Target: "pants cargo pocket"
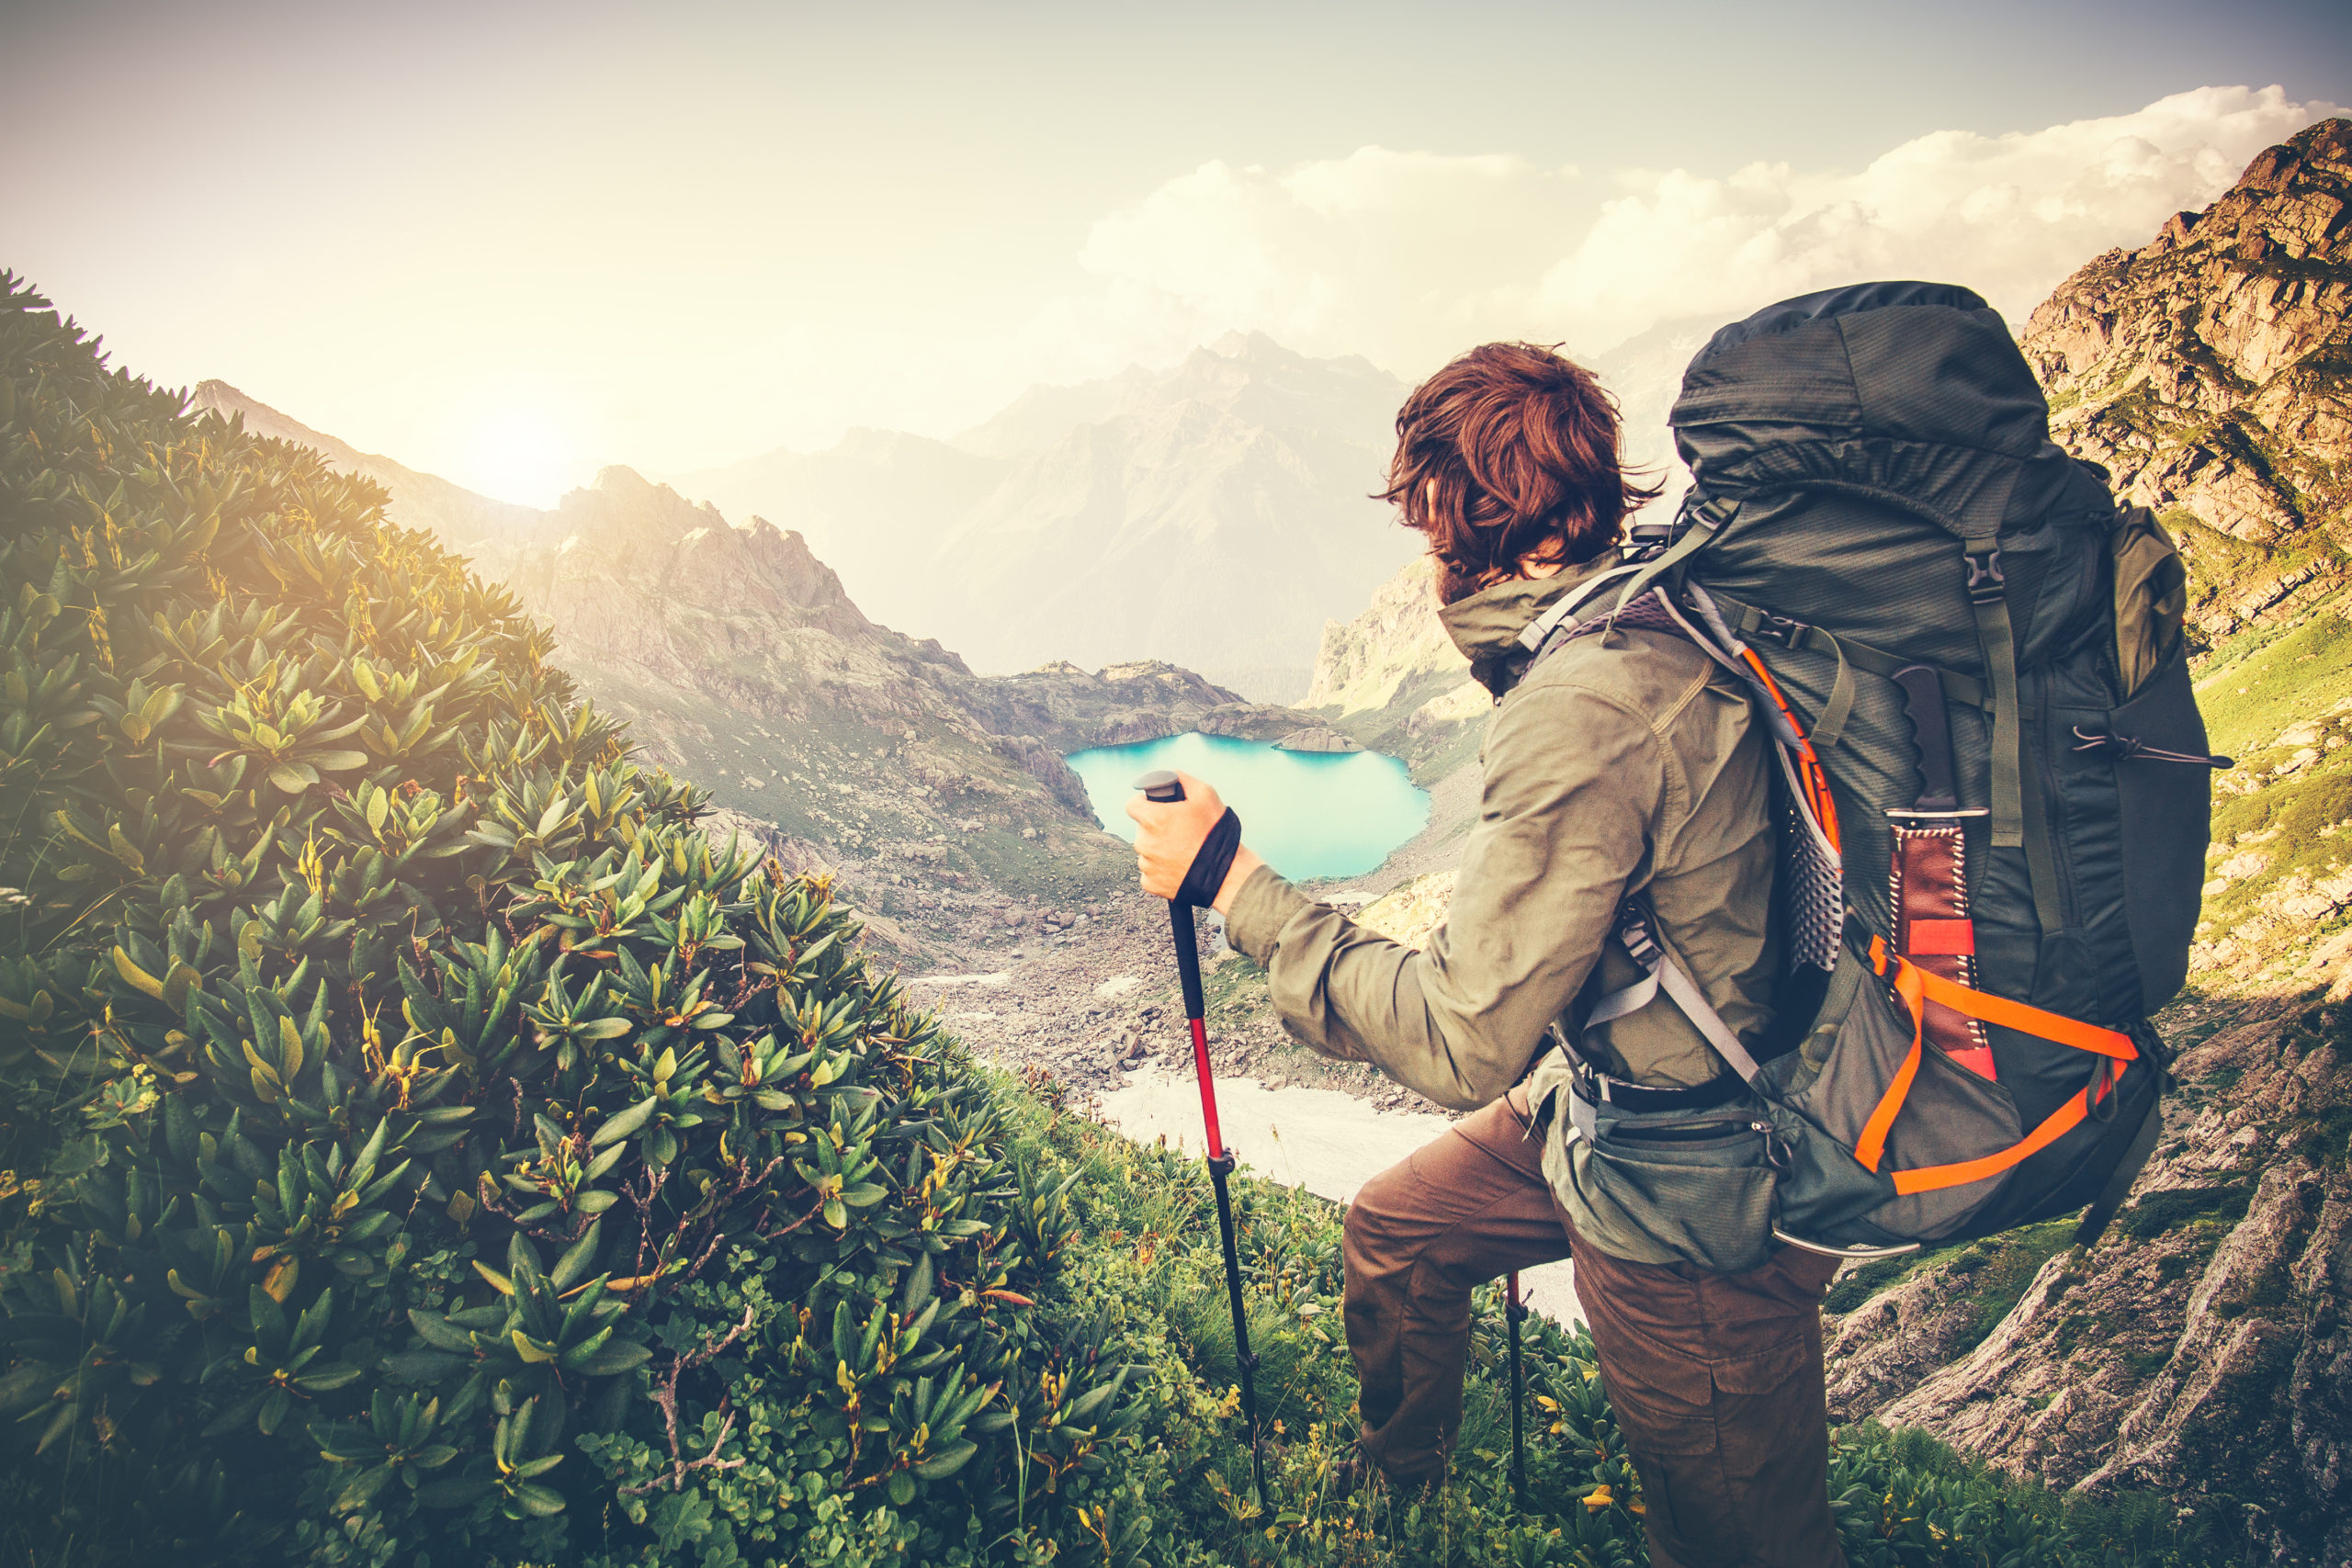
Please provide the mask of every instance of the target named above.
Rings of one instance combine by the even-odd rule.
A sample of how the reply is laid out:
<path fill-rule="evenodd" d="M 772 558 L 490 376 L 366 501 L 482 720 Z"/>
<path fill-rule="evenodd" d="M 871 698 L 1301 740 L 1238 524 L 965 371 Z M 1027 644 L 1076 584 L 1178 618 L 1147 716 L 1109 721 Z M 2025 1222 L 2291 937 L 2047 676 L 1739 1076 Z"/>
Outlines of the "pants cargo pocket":
<path fill-rule="evenodd" d="M 1760 1353 L 1716 1362 L 1712 1369 L 1724 1466 L 1729 1476 L 1751 1480 L 1785 1462 L 1801 1445 L 1814 1438 L 1825 1421 L 1818 1341 L 1792 1335 L 1787 1342 Z"/>

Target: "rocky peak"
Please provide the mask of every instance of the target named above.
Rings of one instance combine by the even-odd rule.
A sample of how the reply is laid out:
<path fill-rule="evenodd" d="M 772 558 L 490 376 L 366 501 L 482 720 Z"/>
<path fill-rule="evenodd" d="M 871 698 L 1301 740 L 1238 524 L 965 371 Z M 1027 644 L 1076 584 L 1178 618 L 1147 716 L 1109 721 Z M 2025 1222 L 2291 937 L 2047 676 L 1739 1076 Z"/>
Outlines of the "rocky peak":
<path fill-rule="evenodd" d="M 2211 641 L 2301 589 L 2305 599 L 2341 580 L 2342 570 L 2327 541 L 2344 527 L 2352 439 L 2352 120 L 2322 121 L 2255 159 L 2236 186 L 2202 213 L 2177 213 L 2144 248 L 2110 251 L 2080 269 L 2031 314 L 2020 344 L 2052 397 L 2053 436 L 2074 452 L 2109 468 L 2120 496 L 2158 510 L 2177 535 L 2199 586 L 2192 615 Z"/>

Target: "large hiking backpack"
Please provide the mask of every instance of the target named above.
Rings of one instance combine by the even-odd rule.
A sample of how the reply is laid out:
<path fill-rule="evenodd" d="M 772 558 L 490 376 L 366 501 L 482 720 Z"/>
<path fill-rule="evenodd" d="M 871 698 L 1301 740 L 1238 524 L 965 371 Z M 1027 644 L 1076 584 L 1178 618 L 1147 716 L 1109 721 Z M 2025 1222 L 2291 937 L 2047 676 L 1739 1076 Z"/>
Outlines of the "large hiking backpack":
<path fill-rule="evenodd" d="M 1675 629 L 1745 678 L 1775 738 L 1783 815 L 1780 883 L 1786 954 L 1772 1031 L 1760 1041 L 1733 1036 L 1653 936 L 1638 898 L 1621 910 L 1617 936 L 1651 977 L 1589 1010 L 1611 1018 L 1665 990 L 1763 1100 L 1772 1131 L 1774 1232 L 1799 1246 L 1859 1256 L 1976 1236 L 2085 1209 L 2084 1239 L 2105 1225 L 2157 1136 L 2165 1052 L 2146 1019 L 2182 985 L 2204 876 L 2213 766 L 2186 664 L 2184 571 L 2167 536 L 2145 510 L 2117 508 L 2102 468 L 2071 458 L 2049 439 L 2045 400 L 2001 319 L 1968 289 L 1883 282 L 1792 299 L 1717 333 L 1689 367 L 1670 422 L 1695 484 L 1670 525 L 1635 531 L 1625 565 L 1527 628 L 1534 659 L 1570 637 L 1628 624 Z M 1591 1137 L 1597 1106 L 1642 1097 L 1576 1055 L 1578 1127 Z"/>

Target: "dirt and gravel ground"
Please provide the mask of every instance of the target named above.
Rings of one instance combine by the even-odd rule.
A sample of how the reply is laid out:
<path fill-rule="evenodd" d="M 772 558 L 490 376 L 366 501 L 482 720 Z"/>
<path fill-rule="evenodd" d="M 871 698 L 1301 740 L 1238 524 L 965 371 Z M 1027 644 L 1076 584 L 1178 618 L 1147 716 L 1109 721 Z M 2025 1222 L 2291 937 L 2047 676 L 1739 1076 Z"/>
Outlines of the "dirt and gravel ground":
<path fill-rule="evenodd" d="M 1167 905 L 1133 890 L 1055 904 L 1036 898 L 960 894 L 924 906 L 895 897 L 888 924 L 906 982 L 917 997 L 935 1009 L 978 1057 L 1013 1068 L 1042 1067 L 1081 1093 L 1109 1093 L 1147 1062 L 1189 1077 L 1191 1051 L 1176 982 Z M 1220 1076 L 1253 1077 L 1271 1089 L 1289 1084 L 1341 1089 L 1385 1108 L 1436 1109 L 1363 1065 L 1327 1061 L 1289 1038 L 1276 1021 L 1261 973 L 1248 958 L 1225 946 L 1213 914 L 1197 916 L 1215 1067 Z M 1345 907 L 1358 907 L 1415 875 L 1453 864 L 1477 802 L 1475 767 L 1468 779 L 1452 775 L 1433 789 L 1430 825 L 1373 874 L 1312 890 Z"/>

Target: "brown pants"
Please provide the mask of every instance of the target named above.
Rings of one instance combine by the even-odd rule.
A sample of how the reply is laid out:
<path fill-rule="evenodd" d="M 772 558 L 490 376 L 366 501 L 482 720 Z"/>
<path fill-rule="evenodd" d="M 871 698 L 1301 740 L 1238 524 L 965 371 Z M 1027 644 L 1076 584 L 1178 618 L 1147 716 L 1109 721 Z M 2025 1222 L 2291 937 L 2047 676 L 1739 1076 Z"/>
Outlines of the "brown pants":
<path fill-rule="evenodd" d="M 1828 1508 L 1826 1416 L 1819 1307 L 1837 1263 L 1792 1247 L 1746 1275 L 1717 1275 L 1690 1265 L 1651 1266 L 1612 1258 L 1574 1235 L 1541 1172 L 1541 1136 L 1499 1100 L 1367 1183 L 1347 1212 L 1345 1327 L 1360 1376 L 1361 1447 L 1394 1482 L 1411 1483 L 1441 1476 L 1460 1416 L 1472 1288 L 1510 1271 L 1569 1257 L 1607 1391 L 1641 1480 L 1651 1560 L 1656 1568 L 1841 1568 L 1845 1561 Z"/>

